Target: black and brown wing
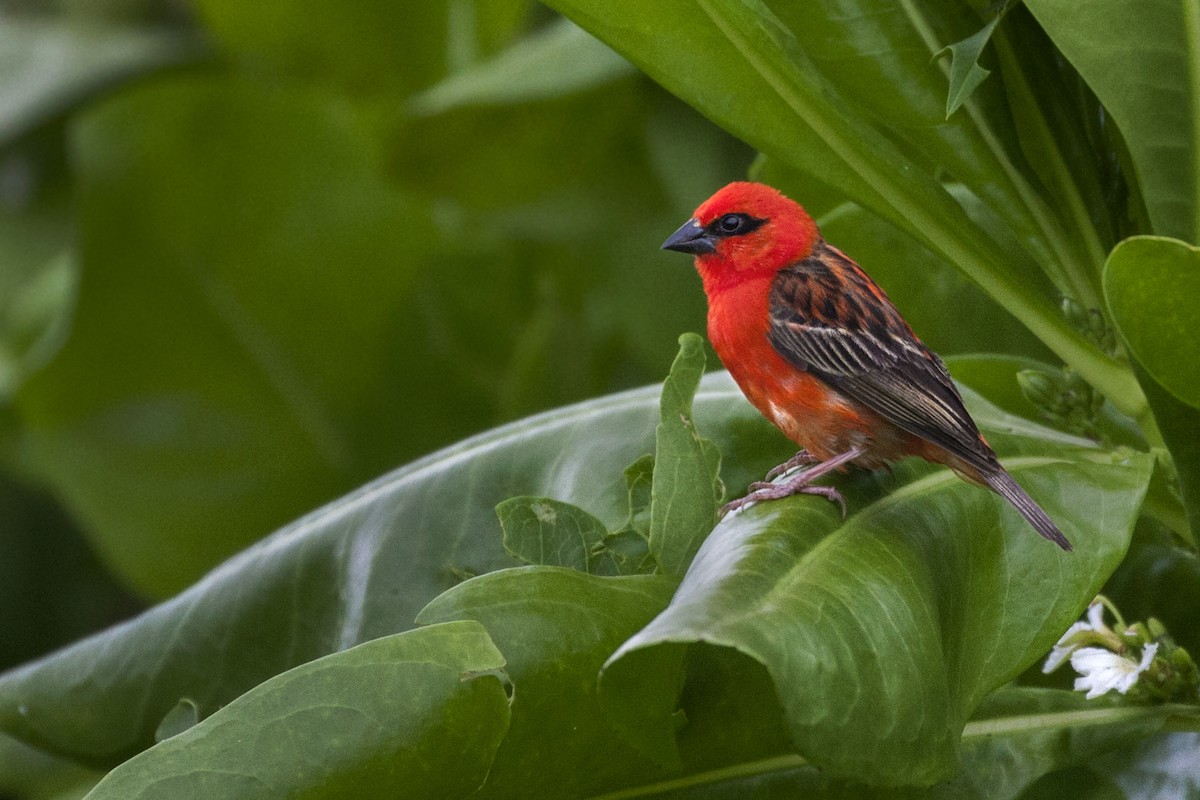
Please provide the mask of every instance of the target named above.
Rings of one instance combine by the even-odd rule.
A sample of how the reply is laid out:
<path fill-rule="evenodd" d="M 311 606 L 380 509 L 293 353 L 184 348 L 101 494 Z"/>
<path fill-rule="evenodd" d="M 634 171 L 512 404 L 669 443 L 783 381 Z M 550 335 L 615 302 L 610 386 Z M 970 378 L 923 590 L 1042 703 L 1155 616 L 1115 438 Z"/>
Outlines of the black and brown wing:
<path fill-rule="evenodd" d="M 995 456 L 981 437 L 942 361 L 922 344 L 876 284 L 850 258 L 821 241 L 809 257 L 778 273 L 771 288 L 769 337 L 773 346 L 787 361 L 826 382 L 844 396 L 875 411 L 897 427 L 937 445 L 976 468 L 985 471 L 996 466 Z"/>

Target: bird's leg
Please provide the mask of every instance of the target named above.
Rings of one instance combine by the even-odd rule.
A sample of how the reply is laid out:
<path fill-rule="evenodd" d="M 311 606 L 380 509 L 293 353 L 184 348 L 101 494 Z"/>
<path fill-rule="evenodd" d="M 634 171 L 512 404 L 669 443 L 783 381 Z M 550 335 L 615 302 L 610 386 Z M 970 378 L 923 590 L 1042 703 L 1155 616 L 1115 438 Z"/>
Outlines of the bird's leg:
<path fill-rule="evenodd" d="M 788 460 L 778 465 L 767 472 L 764 481 L 769 482 L 799 466 L 806 466 L 818 463 L 819 459 L 809 453 L 804 449 L 802 449 Z"/>
<path fill-rule="evenodd" d="M 856 446 L 843 453 L 816 464 L 781 483 L 758 482 L 752 483 L 748 494 L 723 506 L 720 512 L 721 516 L 759 501 L 780 499 L 797 494 L 809 494 L 822 496 L 840 505 L 844 518 L 846 511 L 845 501 L 834 487 L 810 485 L 812 481 L 842 466 L 860 456 L 865 452 L 862 447 Z"/>

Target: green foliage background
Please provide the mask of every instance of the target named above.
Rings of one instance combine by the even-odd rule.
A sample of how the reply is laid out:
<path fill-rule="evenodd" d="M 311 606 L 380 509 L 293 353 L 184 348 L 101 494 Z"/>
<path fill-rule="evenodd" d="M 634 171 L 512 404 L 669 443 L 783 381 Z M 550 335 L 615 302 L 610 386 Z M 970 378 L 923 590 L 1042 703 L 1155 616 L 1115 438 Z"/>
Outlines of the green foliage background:
<path fill-rule="evenodd" d="M 1074 3 L 1038 0 L 1000 9 L 962 0 L 793 4 L 752 0 L 613 0 L 384 2 L 29 1 L 0 4 L 0 667 L 0 793 L 23 797 L 494 796 L 943 796 L 947 797 L 1160 796 L 1200 793 L 1197 734 L 1193 708 L 1084 700 L 1033 666 L 1102 586 L 1133 620 L 1159 616 L 1181 644 L 1199 652 L 1200 402 L 1195 331 L 1200 320 L 1200 9 L 1192 3 L 1093 2 L 1081 23 Z M 716 521 L 716 507 L 789 453 L 789 445 L 753 412 L 686 330 L 703 331 L 703 298 L 692 270 L 657 246 L 714 188 L 750 173 L 804 202 L 829 240 L 861 261 L 963 384 L 971 410 L 1003 459 L 1077 544 L 1073 556 L 1054 552 L 996 499 L 922 463 L 839 480 L 853 513 L 843 522 L 825 502 L 801 497 Z M 1122 41 L 1125 69 L 1111 71 L 1111 41 Z"/>

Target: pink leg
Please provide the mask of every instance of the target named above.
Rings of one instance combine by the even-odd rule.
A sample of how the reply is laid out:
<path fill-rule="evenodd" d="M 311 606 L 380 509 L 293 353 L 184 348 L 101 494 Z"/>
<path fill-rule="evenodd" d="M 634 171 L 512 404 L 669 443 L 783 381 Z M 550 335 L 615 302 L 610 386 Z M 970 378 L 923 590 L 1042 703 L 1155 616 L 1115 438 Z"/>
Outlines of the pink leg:
<path fill-rule="evenodd" d="M 863 448 L 856 446 L 841 454 L 817 464 L 785 481 L 777 484 L 764 481 L 752 483 L 748 494 L 723 506 L 720 512 L 721 516 L 744 507 L 754 502 L 780 499 L 797 494 L 809 494 L 822 496 L 840 505 L 844 518 L 846 511 L 846 505 L 840 493 L 834 487 L 810 485 L 812 481 L 838 468 L 860 456 L 865 452 Z"/>

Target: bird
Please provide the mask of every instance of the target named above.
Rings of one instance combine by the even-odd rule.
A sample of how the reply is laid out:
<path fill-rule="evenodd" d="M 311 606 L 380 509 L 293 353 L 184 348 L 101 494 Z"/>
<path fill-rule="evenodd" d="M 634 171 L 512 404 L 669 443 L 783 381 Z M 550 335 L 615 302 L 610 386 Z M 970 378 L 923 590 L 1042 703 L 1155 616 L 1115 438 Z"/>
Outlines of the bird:
<path fill-rule="evenodd" d="M 814 220 L 800 204 L 765 184 L 741 181 L 726 185 L 699 206 L 691 217 L 663 243 L 662 248 L 692 255 L 708 301 L 707 329 L 709 342 L 749 402 L 802 450 L 749 487 L 748 494 L 723 506 L 722 516 L 753 503 L 802 494 L 823 496 L 846 507 L 835 487 L 812 484 L 819 477 L 852 465 L 873 471 L 913 455 L 947 467 L 968 482 L 992 490 L 1013 505 L 1037 533 L 1069 552 L 1073 546 L 1049 516 L 1006 471 L 970 416 L 941 358 L 924 345 L 881 288 L 852 259 L 824 240 Z"/>

